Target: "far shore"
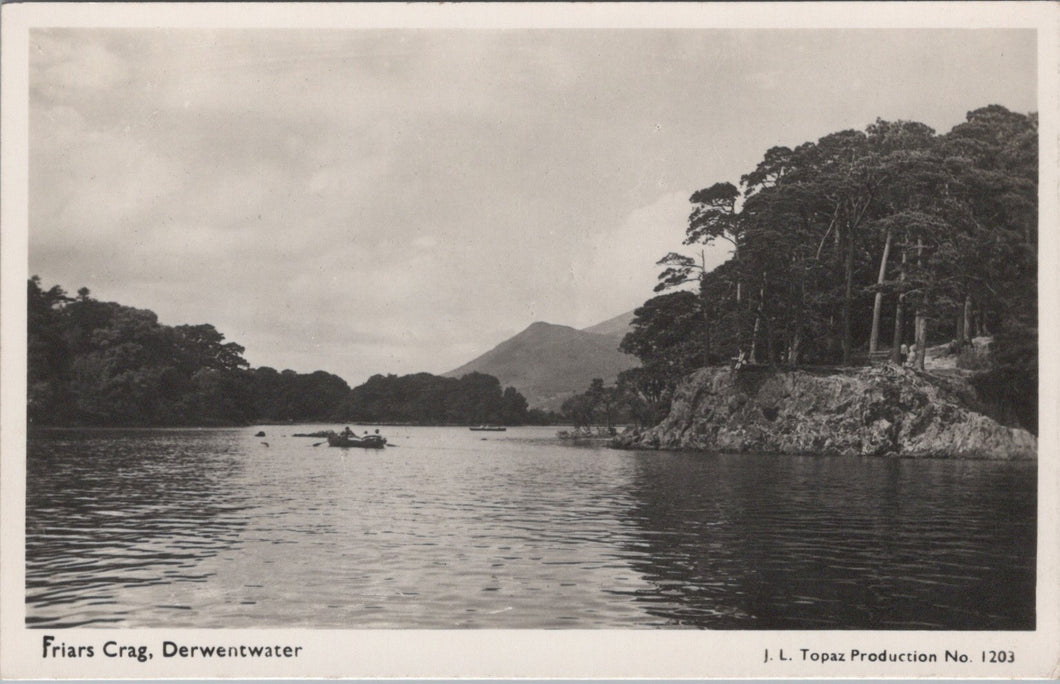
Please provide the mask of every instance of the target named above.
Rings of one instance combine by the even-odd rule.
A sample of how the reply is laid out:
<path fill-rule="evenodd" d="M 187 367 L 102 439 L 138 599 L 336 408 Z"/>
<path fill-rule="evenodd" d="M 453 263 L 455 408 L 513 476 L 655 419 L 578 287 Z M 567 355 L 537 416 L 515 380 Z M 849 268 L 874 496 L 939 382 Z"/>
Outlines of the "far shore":
<path fill-rule="evenodd" d="M 29 424 L 27 432 L 42 430 L 137 430 L 149 429 L 160 430 L 238 429 L 335 425 L 342 427 L 346 425 L 369 427 L 445 427 L 462 428 L 477 427 L 483 423 L 426 424 L 395 422 L 320 421 L 278 423 L 268 422 L 226 425 L 53 425 Z M 558 429 L 569 429 L 570 425 L 560 424 L 539 425 L 533 424 L 498 426 L 507 428 L 536 427 Z"/>

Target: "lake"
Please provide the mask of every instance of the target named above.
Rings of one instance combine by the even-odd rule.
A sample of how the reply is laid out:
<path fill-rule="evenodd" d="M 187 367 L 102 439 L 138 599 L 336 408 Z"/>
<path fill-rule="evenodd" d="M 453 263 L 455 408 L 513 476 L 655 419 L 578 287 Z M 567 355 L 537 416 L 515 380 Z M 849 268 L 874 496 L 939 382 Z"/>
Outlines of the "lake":
<path fill-rule="evenodd" d="M 393 447 L 381 451 L 330 448 L 319 439 L 289 436 L 333 426 L 262 426 L 236 429 L 34 430 L 27 453 L 26 593 L 28 626 L 415 628 L 615 628 L 1027 630 L 1035 627 L 1037 481 L 1035 463 L 636 452 L 561 443 L 552 428 L 529 427 L 488 434 L 461 428 L 383 427 Z"/>

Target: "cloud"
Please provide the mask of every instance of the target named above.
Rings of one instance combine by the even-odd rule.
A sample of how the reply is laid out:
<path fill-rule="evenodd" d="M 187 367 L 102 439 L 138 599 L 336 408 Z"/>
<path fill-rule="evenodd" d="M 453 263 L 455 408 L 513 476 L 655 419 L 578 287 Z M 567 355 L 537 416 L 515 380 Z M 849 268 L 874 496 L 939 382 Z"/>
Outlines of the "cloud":
<path fill-rule="evenodd" d="M 699 257 L 701 250 L 709 269 L 721 263 L 730 256 L 726 243 L 707 246 L 685 246 L 683 242 L 691 205 L 688 200 L 691 191 L 669 193 L 660 197 L 653 203 L 636 209 L 612 232 L 596 237 L 583 260 L 575 264 L 575 289 L 580 292 L 591 292 L 595 296 L 578 313 L 579 324 L 587 326 L 601 320 L 600 304 L 613 316 L 632 309 L 655 295 L 653 290 L 662 269 L 656 262 L 671 251 Z"/>
<path fill-rule="evenodd" d="M 30 57 L 36 77 L 32 85 L 35 97 L 49 99 L 53 101 L 76 100 L 87 91 L 106 92 L 117 87 L 128 79 L 132 66 L 109 49 L 105 43 L 96 41 L 79 44 L 67 40 L 65 32 L 38 29 L 31 32 L 30 41 Z"/>
<path fill-rule="evenodd" d="M 974 108 L 995 100 L 1020 111 L 1034 108 L 1033 44 L 1024 32 L 666 31 L 421 31 L 40 29 L 30 35 L 30 266 L 47 281 L 156 311 L 167 324 L 209 322 L 245 347 L 252 362 L 305 371 L 325 368 L 357 383 L 374 372 L 448 371 L 539 319 L 584 327 L 631 309 L 652 295 L 660 256 L 681 247 L 692 191 L 717 181 L 736 181 L 774 144 L 797 144 L 841 127 L 860 127 L 879 117 L 919 118 L 942 131 Z M 862 98 L 849 98 L 849 82 L 872 84 Z M 724 259 L 724 247 L 708 250 L 708 260 Z"/>

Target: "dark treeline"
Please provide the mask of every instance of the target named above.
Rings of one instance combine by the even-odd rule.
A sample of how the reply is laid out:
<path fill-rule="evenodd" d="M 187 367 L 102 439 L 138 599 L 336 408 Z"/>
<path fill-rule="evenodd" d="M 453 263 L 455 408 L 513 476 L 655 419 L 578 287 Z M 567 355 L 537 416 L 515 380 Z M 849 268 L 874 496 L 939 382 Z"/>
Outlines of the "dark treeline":
<path fill-rule="evenodd" d="M 593 426 L 604 426 L 611 427 L 625 424 L 652 425 L 665 417 L 658 412 L 658 406 L 654 405 L 637 390 L 637 381 L 644 369 L 636 368 L 625 371 L 619 375 L 618 382 L 613 386 L 606 386 L 601 378 L 593 379 L 588 389 L 584 392 L 567 398 L 561 406 L 561 416 L 577 428 Z"/>
<path fill-rule="evenodd" d="M 208 324 L 169 326 L 160 324 L 154 312 L 93 299 L 84 287 L 72 298 L 58 285 L 45 289 L 36 275 L 28 282 L 28 418 L 32 423 L 50 425 L 134 426 L 235 425 L 263 422 L 347 421 L 472 424 L 488 422 L 520 424 L 549 417 L 527 410 L 525 398 L 512 388 L 502 389 L 495 377 L 478 374 L 453 379 L 421 375 L 377 377 L 352 390 L 342 378 L 322 371 L 305 374 L 265 367 L 251 369 L 243 356 L 245 350 Z"/>
<path fill-rule="evenodd" d="M 512 387 L 502 389 L 499 380 L 493 376 L 475 372 L 456 378 L 440 377 L 425 373 L 402 376 L 388 375 L 376 375 L 352 390 L 342 408 L 342 413 L 348 420 L 360 422 L 394 422 L 426 425 L 477 424 L 518 425 L 529 423 L 544 424 L 554 421 L 556 417 L 538 410 L 528 410 L 526 398 Z"/>
<path fill-rule="evenodd" d="M 974 337 L 992 337 L 991 364 L 971 380 L 985 398 L 1006 407 L 1026 428 L 1037 429 L 1037 235 L 1038 149 L 1037 114 L 1021 115 L 995 105 L 969 112 L 964 122 L 942 135 L 917 122 L 879 120 L 862 131 L 848 129 L 793 148 L 774 147 L 736 184 L 720 181 L 693 194 L 685 245 L 707 245 L 720 241 L 731 246 L 731 259 L 709 271 L 704 260 L 672 252 L 660 260 L 659 294 L 637 309 L 632 329 L 620 348 L 639 357 L 643 366 L 623 375 L 617 389 L 620 396 L 638 395 L 656 417 L 665 412 L 675 383 L 694 369 L 740 358 L 745 362 L 781 366 L 863 363 L 869 355 L 903 361 L 902 348 L 912 348 L 912 365 L 923 369 L 926 347 L 952 341 L 958 351 Z"/>

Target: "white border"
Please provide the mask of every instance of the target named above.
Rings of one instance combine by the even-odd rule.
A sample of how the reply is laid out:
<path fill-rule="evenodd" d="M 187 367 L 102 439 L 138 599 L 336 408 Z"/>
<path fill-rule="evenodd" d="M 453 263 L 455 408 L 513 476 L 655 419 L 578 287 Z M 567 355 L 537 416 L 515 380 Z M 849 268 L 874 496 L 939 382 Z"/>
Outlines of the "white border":
<path fill-rule="evenodd" d="M 0 184 L 0 480 L 0 675 L 4 678 L 364 677 L 441 678 L 770 678 L 933 677 L 956 678 L 1060 677 L 1060 613 L 1058 432 L 1060 360 L 1047 351 L 1060 349 L 1058 311 L 1060 243 L 1057 239 L 1057 80 L 1060 5 L 1049 3 L 989 3 L 567 4 L 359 4 L 4 4 L 2 11 L 2 102 Z M 706 631 L 603 630 L 599 631 L 281 630 L 234 630 L 68 629 L 55 631 L 64 641 L 100 644 L 112 638 L 161 650 L 162 640 L 190 643 L 286 643 L 302 645 L 304 656 L 292 661 L 181 661 L 156 659 L 147 664 L 106 658 L 40 660 L 42 630 L 25 629 L 25 359 L 26 355 L 28 39 L 29 28 L 49 26 L 121 27 L 518 28 L 600 27 L 605 28 L 1034 28 L 1038 30 L 1041 191 L 1040 203 L 1041 399 L 1037 628 L 1034 632 Z M 820 651 L 876 650 L 935 652 L 953 648 L 973 655 L 990 648 L 1016 651 L 1017 663 L 995 669 L 977 663 L 921 665 L 762 663 L 764 648 L 794 653 L 802 647 Z"/>

